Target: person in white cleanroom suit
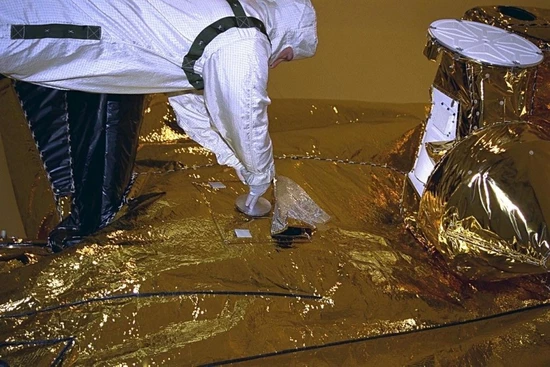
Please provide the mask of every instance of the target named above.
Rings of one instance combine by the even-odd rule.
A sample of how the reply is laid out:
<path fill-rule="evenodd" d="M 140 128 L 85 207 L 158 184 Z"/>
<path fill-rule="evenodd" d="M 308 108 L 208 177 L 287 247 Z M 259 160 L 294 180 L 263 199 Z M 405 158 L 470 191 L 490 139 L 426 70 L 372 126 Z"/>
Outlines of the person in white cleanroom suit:
<path fill-rule="evenodd" d="M 267 93 L 268 70 L 283 61 L 314 56 L 317 47 L 316 16 L 310 0 L 131 0 L 119 1 L 97 0 L 3 0 L 0 5 L 0 73 L 11 78 L 53 88 L 117 94 L 169 93 L 169 100 L 177 116 L 178 123 L 193 139 L 216 154 L 218 163 L 235 168 L 240 179 L 251 188 L 246 204 L 251 209 L 258 199 L 268 188 L 275 175 L 271 141 L 268 131 L 267 107 L 270 102 Z"/>

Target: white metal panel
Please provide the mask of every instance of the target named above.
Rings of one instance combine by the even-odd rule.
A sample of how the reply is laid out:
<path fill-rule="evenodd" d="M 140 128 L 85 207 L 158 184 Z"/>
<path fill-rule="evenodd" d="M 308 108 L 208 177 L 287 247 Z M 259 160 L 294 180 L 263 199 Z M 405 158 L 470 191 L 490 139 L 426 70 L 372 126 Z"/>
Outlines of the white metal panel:
<path fill-rule="evenodd" d="M 471 21 L 451 19 L 443 19 L 432 22 L 428 33 L 441 44 L 450 50 L 470 59 L 483 63 L 497 66 L 514 67 L 528 67 L 538 65 L 543 59 L 542 51 L 538 47 L 528 40 L 520 36 L 500 28 L 485 24 Z"/>

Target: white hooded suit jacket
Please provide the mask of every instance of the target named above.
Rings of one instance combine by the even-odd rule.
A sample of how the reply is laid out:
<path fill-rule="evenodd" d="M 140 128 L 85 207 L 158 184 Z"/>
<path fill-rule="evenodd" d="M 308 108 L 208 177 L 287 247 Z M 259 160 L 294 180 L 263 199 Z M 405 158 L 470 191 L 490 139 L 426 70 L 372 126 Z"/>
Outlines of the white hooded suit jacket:
<path fill-rule="evenodd" d="M 204 79 L 204 90 L 202 94 L 193 88 L 182 68 L 182 61 L 201 31 L 222 18 L 235 16 L 227 0 L 3 0 L 0 4 L 0 73 L 12 78 L 54 88 L 103 93 L 136 94 L 153 93 L 169 93 L 169 100 L 177 115 L 178 123 L 195 141 L 214 152 L 219 163 L 236 168 L 247 185 L 262 185 L 270 182 L 274 175 L 273 154 L 268 129 L 267 107 L 270 102 L 266 92 L 269 63 L 286 47 L 293 47 L 295 59 L 313 56 L 317 43 L 315 12 L 309 0 L 240 0 L 241 4 L 247 16 L 256 18 L 264 24 L 268 37 L 257 28 L 230 28 L 217 36 L 208 44 L 194 65 L 194 72 Z M 63 34 L 49 35 L 48 25 L 68 25 L 78 26 L 86 35 L 82 38 L 73 38 L 74 29 L 66 28 Z M 39 36 L 35 36 L 30 26 L 40 26 Z"/>

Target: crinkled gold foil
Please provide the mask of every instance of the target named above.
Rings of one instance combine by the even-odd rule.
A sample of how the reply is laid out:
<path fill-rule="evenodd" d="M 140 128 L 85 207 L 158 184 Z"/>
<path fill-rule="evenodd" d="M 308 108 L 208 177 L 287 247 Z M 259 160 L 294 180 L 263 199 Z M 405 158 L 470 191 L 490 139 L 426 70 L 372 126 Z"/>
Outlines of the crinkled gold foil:
<path fill-rule="evenodd" d="M 436 39 L 429 37 L 424 52 L 428 59 L 440 62 L 433 86 L 459 103 L 457 141 L 428 143 L 425 148 L 436 166 L 421 198 L 407 178 L 403 193 L 403 213 L 408 227 L 426 246 L 442 254 L 453 268 L 469 278 L 493 280 L 536 273 L 547 273 L 550 250 L 546 239 L 547 209 L 545 199 L 543 173 L 550 149 L 546 144 L 550 118 L 550 55 L 548 49 L 550 38 L 550 10 L 527 8 L 490 6 L 474 8 L 466 12 L 464 18 L 497 26 L 526 37 L 540 47 L 545 57 L 541 64 L 527 68 L 511 68 L 486 65 L 459 55 L 439 44 Z M 536 18 L 529 21 L 516 19 L 501 12 L 520 15 L 523 8 Z"/>
<path fill-rule="evenodd" d="M 426 149 L 430 158 L 431 158 L 434 163 L 438 163 L 451 148 L 455 145 L 455 141 L 445 141 L 443 142 L 430 142 L 426 143 Z"/>
<path fill-rule="evenodd" d="M 29 266 L 17 261 L 0 262 L 0 342 L 21 343 L 8 347 L 0 345 L 0 358 L 13 365 L 49 365 L 66 347 L 64 366 L 108 365 L 113 366 L 150 365 L 183 366 L 209 364 L 240 358 L 251 358 L 249 365 L 463 365 L 495 365 L 516 361 L 543 365 L 550 356 L 546 349 L 550 339 L 548 310 L 542 305 L 550 299 L 550 293 L 543 277 L 519 278 L 492 284 L 469 282 L 458 276 L 437 253 L 430 253 L 405 230 L 399 209 L 405 172 L 411 168 L 426 106 L 306 100 L 275 100 L 270 108 L 277 173 L 295 180 L 332 219 L 306 242 L 282 249 L 271 237 L 270 218 L 250 219 L 235 209 L 235 198 L 247 190 L 231 169 L 221 167 L 191 141 L 160 134 L 166 138 L 142 140 L 136 164 L 137 175 L 128 203 L 110 225 L 72 249 L 50 256 L 41 256 Z M 148 113 L 143 134 L 161 131 L 166 108 L 162 101 Z M 531 306 L 540 307 L 509 316 L 474 322 L 478 318 Z M 253 238 L 237 238 L 235 229 L 248 229 Z"/>
<path fill-rule="evenodd" d="M 491 125 L 491 118 L 527 120 L 520 107 L 527 96 L 511 96 L 509 91 L 489 93 L 495 104 L 503 95 L 513 112 L 497 107 L 478 120 L 485 129 L 470 135 L 474 125 L 464 124 L 464 138 L 458 146 L 432 145 L 430 154 L 442 162 L 452 161 L 459 170 L 446 170 L 443 162 L 432 176 L 427 197 L 401 195 L 405 174 L 412 167 L 427 106 L 362 103 L 345 101 L 275 100 L 269 111 L 277 173 L 292 179 L 332 218 L 325 228 L 316 231 L 308 242 L 282 249 L 272 238 L 270 218 L 251 219 L 234 209 L 235 198 L 247 191 L 231 169 L 217 165 L 213 156 L 178 131 L 164 96 L 150 96 L 135 168 L 137 175 L 129 196 L 130 200 L 109 226 L 70 250 L 51 256 L 37 254 L 26 264 L 19 260 L 0 261 L 0 358 L 13 365 L 49 365 L 62 355 L 65 366 L 98 365 L 150 365 L 187 366 L 250 359 L 248 365 L 303 365 L 546 365 L 550 359 L 550 324 L 548 276 L 520 276 L 495 283 L 467 280 L 457 274 L 457 268 L 467 275 L 497 277 L 538 272 L 544 265 L 546 196 L 537 194 L 547 181 L 544 168 L 547 139 L 544 114 L 531 115 L 528 120 L 540 124 Z M 422 245 L 405 230 L 400 208 L 425 207 L 424 219 L 436 212 L 450 215 L 435 222 L 426 219 L 427 236 Z M 43 195 L 47 201 L 28 201 L 30 237 L 42 218 L 57 214 L 51 196 Z M 36 187 L 34 176 L 42 167 L 28 165 L 26 172 L 14 176 L 14 183 L 23 194 Z M 485 182 L 473 170 L 484 165 L 500 168 Z M 487 196 L 496 209 L 460 219 L 461 213 L 487 206 Z M 249 230 L 251 238 L 237 238 L 235 229 Z M 507 241 L 516 232 L 532 242 Z M 479 264 L 465 262 L 460 250 L 477 260 Z M 488 247 L 462 246 L 475 239 Z M 441 175 L 449 175 L 442 186 L 435 183 Z M 455 199 L 460 210 L 449 210 Z M 503 184 L 513 187 L 502 195 Z M 491 195 L 471 196 L 483 190 Z M 406 184 L 405 193 L 415 190 Z"/>
<path fill-rule="evenodd" d="M 486 65 L 477 62 L 460 56 L 444 47 L 439 47 L 440 57 L 439 66 L 434 81 L 433 86 L 460 103 L 457 136 L 461 138 L 467 136 L 478 129 L 497 124 L 527 119 L 532 113 L 534 89 L 537 67 L 523 68 L 510 68 Z"/>
<path fill-rule="evenodd" d="M 528 123 L 516 123 L 487 128 L 461 141 L 443 159 L 433 172 L 420 201 L 418 220 L 424 236 L 462 273 L 472 278 L 496 279 L 531 273 L 544 273 L 548 272 L 550 246 L 546 223 L 550 213 L 550 205 L 546 193 L 550 177 L 544 167 L 550 159 L 550 130 Z"/>
<path fill-rule="evenodd" d="M 500 6 L 485 6 L 475 7 L 465 12 L 463 19 L 476 21 L 484 23 L 508 30 L 524 37 L 543 49 L 547 49 L 550 44 L 550 9 L 528 7 L 524 7 L 519 4 L 512 7 Z M 521 12 L 527 12 L 525 13 L 533 19 L 527 19 L 522 16 Z M 520 12 L 513 12 L 516 10 Z"/>
<path fill-rule="evenodd" d="M 507 12 L 498 6 L 486 6 L 469 9 L 464 15 L 464 19 L 476 21 L 488 24 L 511 31 L 529 40 L 541 48 L 544 55 L 544 60 L 537 68 L 536 75 L 536 79 L 530 88 L 534 91 L 532 111 L 527 111 L 529 115 L 550 119 L 550 25 L 550 9 L 535 8 L 518 6 L 518 10 L 529 12 L 527 13 L 535 19 L 523 19 L 513 16 L 514 13 Z M 515 7 L 510 8 L 513 11 Z"/>

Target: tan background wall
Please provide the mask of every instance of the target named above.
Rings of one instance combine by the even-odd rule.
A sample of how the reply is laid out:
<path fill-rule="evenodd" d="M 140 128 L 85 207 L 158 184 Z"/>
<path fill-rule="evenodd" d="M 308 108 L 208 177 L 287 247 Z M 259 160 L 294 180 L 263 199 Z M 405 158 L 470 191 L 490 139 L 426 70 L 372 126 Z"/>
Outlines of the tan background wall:
<path fill-rule="evenodd" d="M 432 21 L 444 18 L 459 18 L 467 9 L 482 5 L 512 5 L 550 8 L 550 0 L 493 1 L 475 0 L 312 0 L 317 9 L 319 24 L 319 46 L 317 55 L 313 58 L 280 66 L 270 77 L 270 94 L 272 98 L 313 98 L 403 103 L 410 102 L 429 102 L 428 90 L 437 66 L 425 59 L 422 53 L 426 38 L 426 30 Z M 23 232 L 15 206 L 11 185 L 5 164 L 2 144 L 0 140 L 0 229 L 7 229 L 10 234 L 22 236 Z"/>
<path fill-rule="evenodd" d="M 16 205 L 12 187 L 5 159 L 3 143 L 0 136 L 0 230 L 5 229 L 8 235 L 23 236 L 24 234 L 23 226 L 19 217 L 19 213 Z M 9 123 L 9 121 L 2 121 L 0 123 Z"/>
<path fill-rule="evenodd" d="M 406 0 L 311 0 L 317 9 L 319 41 L 318 54 L 313 58 L 282 66 L 273 73 L 270 82 L 270 95 L 274 98 L 313 98 L 355 100 L 378 102 L 425 102 L 429 100 L 428 90 L 433 78 L 436 65 L 428 61 L 423 55 L 427 29 L 432 21 L 445 18 L 460 18 L 467 9 L 483 5 L 512 5 L 528 7 L 550 8 L 550 0 Z"/>

